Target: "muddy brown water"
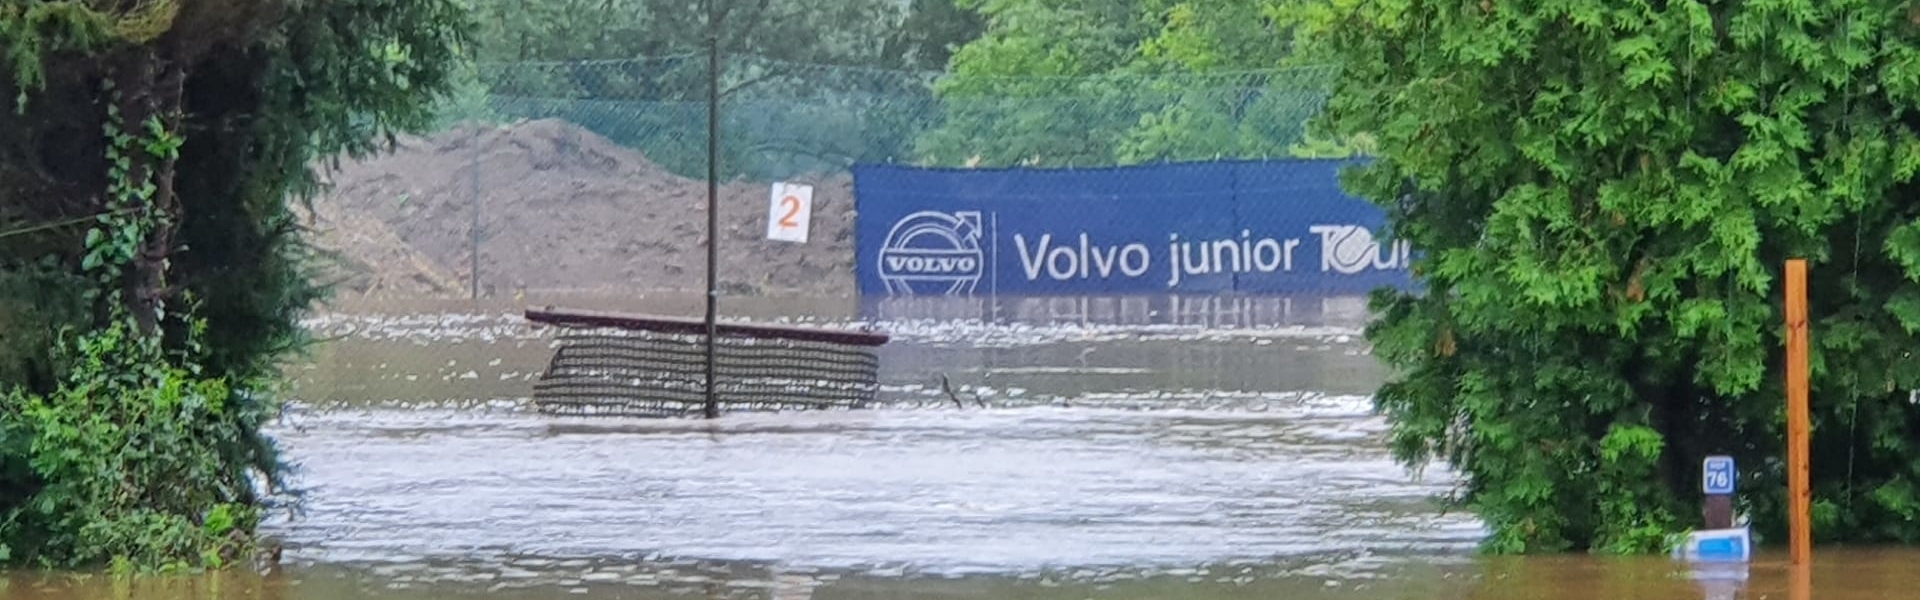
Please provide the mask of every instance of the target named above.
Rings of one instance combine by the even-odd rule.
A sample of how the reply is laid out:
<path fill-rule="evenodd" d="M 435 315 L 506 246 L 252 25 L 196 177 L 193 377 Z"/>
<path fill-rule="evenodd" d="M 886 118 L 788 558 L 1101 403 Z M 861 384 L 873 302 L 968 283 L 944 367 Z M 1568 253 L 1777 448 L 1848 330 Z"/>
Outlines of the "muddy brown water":
<path fill-rule="evenodd" d="M 1662 558 L 1476 557 L 1480 523 L 1431 501 L 1457 483 L 1444 464 L 1411 474 L 1389 459 L 1366 394 L 1385 376 L 1358 335 L 1362 317 L 1349 300 L 1082 300 L 1006 302 L 996 309 L 957 301 L 916 301 L 871 308 L 868 323 L 842 302 L 735 302 L 732 317 L 883 327 L 896 337 L 882 354 L 885 406 L 873 410 L 786 414 L 732 414 L 712 422 L 548 418 L 527 410 L 524 397 L 549 352 L 552 332 L 529 327 L 510 304 L 366 305 L 309 322 L 332 339 L 296 370 L 295 403 L 273 430 L 296 467 L 300 501 L 276 509 L 265 530 L 286 544 L 285 561 L 270 572 L 119 581 L 96 574 L 17 572 L 0 577 L 0 598 L 102 599 L 293 598 L 1194 598 L 1888 598 L 1920 595 L 1920 551 L 1824 547 L 1802 590 L 1780 556 L 1768 552 L 1751 565 L 1702 569 Z M 992 407 L 955 409 L 935 387 L 940 372 Z M 692 314 L 677 298 L 642 309 Z"/>

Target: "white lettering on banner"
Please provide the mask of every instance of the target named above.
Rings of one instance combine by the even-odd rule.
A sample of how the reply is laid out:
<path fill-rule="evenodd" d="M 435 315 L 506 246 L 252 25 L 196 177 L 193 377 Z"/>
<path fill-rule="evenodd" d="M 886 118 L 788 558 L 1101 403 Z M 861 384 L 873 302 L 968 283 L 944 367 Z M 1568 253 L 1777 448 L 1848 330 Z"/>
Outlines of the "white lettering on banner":
<path fill-rule="evenodd" d="M 888 269 L 897 272 L 910 272 L 934 276 L 972 273 L 978 269 L 977 259 L 966 256 L 951 257 L 945 256 L 890 256 L 886 258 Z"/>
<path fill-rule="evenodd" d="M 1015 233 L 1014 240 L 1027 280 L 1031 281 L 1039 278 L 1041 266 L 1041 261 L 1051 238 L 1051 234 L 1043 234 L 1039 241 L 1039 245 L 1032 254 L 1030 259 L 1023 235 Z"/>
<path fill-rule="evenodd" d="M 1059 244 L 1053 233 L 1042 233 L 1036 239 L 1022 233 L 1012 236 L 1027 281 L 1111 280 L 1117 278 L 1137 278 L 1148 274 L 1155 259 L 1149 246 L 1137 242 L 1120 245 L 1098 243 L 1086 232 L 1073 233 L 1072 243 Z M 1198 277 L 1223 274 L 1266 274 L 1295 271 L 1295 253 L 1304 243 L 1301 238 L 1256 237 L 1253 231 L 1244 229 L 1232 238 L 1187 240 L 1178 233 L 1168 233 L 1166 287 L 1174 290 Z M 1368 228 L 1349 224 L 1319 224 L 1308 227 L 1308 233 L 1320 237 L 1320 272 L 1354 275 L 1373 270 L 1403 269 L 1410 263 L 1411 248 L 1404 240 L 1383 247 Z M 943 272 L 945 265 L 930 263 L 924 266 L 926 271 Z M 923 270 L 912 265 L 888 265 L 892 269 Z M 952 265 L 954 271 L 967 272 L 973 265 Z"/>
<path fill-rule="evenodd" d="M 1293 252 L 1302 242 L 1296 239 L 1277 240 L 1273 238 L 1264 238 L 1254 241 L 1250 230 L 1242 230 L 1239 240 L 1227 239 L 1193 242 L 1182 242 L 1178 233 L 1169 234 L 1169 289 L 1177 288 L 1183 280 L 1196 276 L 1224 273 L 1270 273 L 1282 270 L 1290 272 L 1293 268 Z"/>
<path fill-rule="evenodd" d="M 1241 271 L 1241 245 L 1230 239 L 1212 241 L 1213 251 L 1213 264 L 1218 266 L 1221 271 Z M 1229 260 L 1226 256 L 1226 250 L 1231 252 L 1231 267 L 1228 266 Z"/>
<path fill-rule="evenodd" d="M 1271 238 L 1264 238 L 1255 243 L 1250 253 L 1255 271 L 1266 273 L 1271 273 L 1277 270 L 1291 271 L 1293 251 L 1301 242 L 1297 239 L 1287 239 L 1283 248 L 1280 242 Z"/>
<path fill-rule="evenodd" d="M 1119 247 L 1107 246 L 1104 252 L 1097 250 L 1089 251 L 1089 240 L 1087 234 L 1081 233 L 1080 238 L 1082 251 L 1088 255 L 1094 271 L 1098 272 L 1103 279 L 1110 278 L 1119 251 Z M 1083 274 L 1087 271 L 1083 265 Z"/>
<path fill-rule="evenodd" d="M 1170 253 L 1172 257 L 1169 262 L 1172 272 L 1170 287 L 1177 287 L 1183 275 L 1205 275 L 1213 272 L 1213 264 L 1210 256 L 1206 250 L 1207 242 L 1200 242 L 1196 253 L 1193 242 L 1180 242 L 1178 234 L 1170 234 Z"/>
<path fill-rule="evenodd" d="M 1079 257 L 1071 248 L 1063 247 L 1057 247 L 1049 251 L 1047 264 L 1049 276 L 1057 280 L 1065 280 L 1075 277 L 1079 269 Z"/>
<path fill-rule="evenodd" d="M 1357 274 L 1368 269 L 1397 269 L 1410 263 L 1411 246 L 1402 239 L 1382 249 L 1369 229 L 1354 225 L 1315 225 L 1308 228 L 1310 233 L 1321 235 L 1321 270 L 1347 274 Z"/>
<path fill-rule="evenodd" d="M 1144 244 L 1134 243 L 1126 245 L 1122 250 L 1120 257 L 1120 267 L 1123 274 L 1128 277 L 1138 277 L 1145 274 L 1149 269 L 1151 260 L 1150 251 Z M 1128 259 L 1137 257 L 1137 263 Z"/>
<path fill-rule="evenodd" d="M 1150 252 L 1144 244 L 1132 243 L 1123 246 L 1107 245 L 1094 245 L 1087 234 L 1079 233 L 1077 246 L 1053 246 L 1051 233 L 1041 235 L 1036 244 L 1030 247 L 1026 236 L 1017 233 L 1013 237 L 1024 273 L 1029 281 L 1038 280 L 1044 272 L 1048 278 L 1058 281 L 1095 278 L 1108 279 L 1113 277 L 1115 266 L 1124 277 L 1137 277 L 1148 271 L 1151 260 Z"/>

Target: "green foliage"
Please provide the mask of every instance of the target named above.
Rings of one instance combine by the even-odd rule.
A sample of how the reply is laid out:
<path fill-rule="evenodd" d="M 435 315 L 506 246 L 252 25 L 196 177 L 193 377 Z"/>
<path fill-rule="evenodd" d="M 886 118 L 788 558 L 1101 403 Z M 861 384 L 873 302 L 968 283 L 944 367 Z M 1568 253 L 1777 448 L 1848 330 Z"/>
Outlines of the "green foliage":
<path fill-rule="evenodd" d="M 1282 17 L 1295 2 L 1227 0 L 973 0 L 969 5 L 988 17 L 987 33 L 953 55 L 950 75 L 936 88 L 945 109 L 942 123 L 920 141 L 920 159 L 937 164 L 1121 164 L 1234 157 L 1343 154 L 1335 144 L 1303 148 L 1306 121 L 1319 109 L 1335 71 L 1303 62 L 1291 39 L 1292 26 Z"/>
<path fill-rule="evenodd" d="M 82 295 L 87 279 L 69 272 L 50 257 L 35 261 L 0 261 L 0 331 L 5 332 L 6 342 L 0 344 L 0 385 L 37 381 L 51 383 L 56 377 L 51 359 L 45 350 L 54 346 L 58 335 L 65 328 L 83 325 L 89 313 L 85 310 L 86 302 Z M 0 467 L 0 506 L 5 504 L 6 490 L 14 489 L 4 477 L 5 469 Z M 4 453 L 4 445 L 0 445 L 0 454 Z M 36 389 L 47 387 L 28 385 Z"/>
<path fill-rule="evenodd" d="M 1744 505 L 1762 536 L 1784 538 L 1781 265 L 1792 256 L 1812 261 L 1814 490 L 1825 540 L 1920 542 L 1910 481 L 1920 474 L 1920 409 L 1908 396 L 1920 383 L 1912 354 L 1920 327 L 1920 208 L 1908 202 L 1920 164 L 1920 124 L 1911 108 L 1920 97 L 1920 23 L 1904 2 L 1885 0 L 1680 1 L 1646 4 L 1575 0 L 1555 3 L 1332 0 L 1300 13 L 1307 40 L 1343 70 L 1326 114 L 1326 140 L 1371 135 L 1377 160 L 1348 174 L 1347 188 L 1387 209 L 1394 235 L 1422 251 L 1413 267 L 1426 288 L 1418 294 L 1376 293 L 1369 339 L 1399 374 L 1377 395 L 1398 457 L 1414 466 L 1441 459 L 1470 478 L 1460 498 L 1487 519 L 1490 551 L 1645 551 L 1698 510 L 1698 463 L 1706 454 L 1729 453 L 1738 460 Z"/>
<path fill-rule="evenodd" d="M 142 210 L 152 202 L 158 187 L 152 176 L 134 179 L 132 168 L 136 141 L 145 146 L 148 154 L 155 158 L 176 158 L 182 140 L 166 130 L 157 117 L 148 119 L 146 126 L 152 137 L 141 139 L 122 129 L 118 93 L 113 93 L 113 101 L 107 105 L 108 121 L 102 128 L 107 139 L 108 182 L 106 211 L 98 217 L 101 226 L 88 229 L 84 242 L 86 250 L 81 262 L 82 270 L 94 273 L 99 284 L 86 290 L 90 296 L 104 291 L 118 295 L 121 291 L 117 284 L 124 276 L 124 267 L 134 261 L 144 241 L 166 216 Z"/>
<path fill-rule="evenodd" d="M 1131 62 L 1139 44 L 1153 33 L 1132 2 L 1109 0 L 1046 2 L 1019 0 L 973 0 L 968 6 L 985 16 L 989 24 L 984 36 L 961 47 L 952 57 L 949 73 L 935 88 L 944 105 L 943 124 L 920 141 L 920 158 L 930 163 L 1004 165 L 1026 162 L 1053 165 L 1110 163 L 1115 142 L 1131 129 L 1142 113 L 1130 94 L 1137 91 L 1126 77 L 1088 77 L 1115 72 Z"/>
<path fill-rule="evenodd" d="M 705 2 L 692 4 L 675 0 L 544 0 L 538 3 L 515 0 L 477 0 L 475 7 L 478 60 L 483 63 L 629 59 L 636 57 L 705 53 L 710 26 Z M 836 0 L 828 3 L 803 0 L 720 2 L 720 43 L 723 54 L 749 54 L 789 62 L 895 67 L 881 51 L 907 15 L 899 0 Z"/>
<path fill-rule="evenodd" d="M 1644 425 L 1624 425 L 1616 422 L 1607 435 L 1600 440 L 1598 479 L 1595 493 L 1600 507 L 1593 546 L 1603 552 L 1616 554 L 1664 551 L 1668 536 L 1682 525 L 1658 489 L 1644 484 L 1659 480 L 1659 462 L 1666 444 L 1660 433 Z"/>
<path fill-rule="evenodd" d="M 451 75 L 448 94 L 436 103 L 430 111 L 434 119 L 428 127 L 432 130 L 445 130 L 462 123 L 475 122 L 498 122 L 504 117 L 493 108 L 488 85 L 481 79 L 479 68 L 470 62 L 462 61 Z"/>
<path fill-rule="evenodd" d="M 968 0 L 912 0 L 904 21 L 888 40 L 881 54 L 881 59 L 896 61 L 881 65 L 910 70 L 945 70 L 952 55 L 959 47 L 980 37 L 986 26 L 985 18 L 974 10 L 960 5 Z"/>
<path fill-rule="evenodd" d="M 286 50 L 271 54 L 259 81 L 268 87 L 262 104 L 279 109 L 254 124 L 283 131 L 253 132 L 265 138 L 298 131 L 310 131 L 314 137 L 292 139 L 293 149 L 307 157 L 331 156 L 342 152 L 358 157 L 377 149 L 395 133 L 421 130 L 432 124 L 434 103 L 444 98 L 461 64 L 460 48 L 469 43 L 470 17 L 459 0 L 341 0 L 327 3 L 298 3 L 286 26 Z M 291 167 L 275 164 L 273 175 L 300 183 L 292 191 L 305 191 L 311 176 L 306 165 Z"/>
<path fill-rule="evenodd" d="M 721 176 L 769 180 L 875 162 L 943 165 L 1102 164 L 1288 155 L 1339 156 L 1353 152 L 1338 140 L 1309 139 L 1304 125 L 1324 100 L 1334 69 L 1296 63 L 1289 21 L 1272 16 L 1292 2 L 1129 0 L 917 0 L 913 3 L 856 1 L 828 3 L 829 10 L 800 10 L 780 0 L 736 7 L 723 21 Z M 565 14 L 529 18 L 514 2 L 491 7 L 477 52 L 484 60 L 478 74 L 492 98 L 487 111 L 448 107 L 449 119 L 558 118 L 586 127 L 683 176 L 705 177 L 706 59 L 704 14 L 644 0 L 599 6 L 540 5 Z M 945 73 L 925 69 L 951 65 Z"/>
<path fill-rule="evenodd" d="M 845 167 L 852 162 L 903 160 L 911 155 L 913 139 L 927 128 L 932 97 L 923 69 L 943 67 L 951 49 L 976 36 L 983 22 L 950 0 L 846 0 L 826 3 L 776 0 L 750 3 L 722 3 L 717 34 L 722 56 L 722 176 L 772 179 Z M 474 120 L 561 118 L 644 152 L 650 160 L 684 176 L 706 176 L 707 37 L 710 29 L 707 11 L 660 0 L 521 2 L 482 0 L 477 6 L 482 24 L 474 48 L 479 86 L 468 89 L 492 95 L 484 108 L 465 101 L 443 108 L 443 124 Z"/>
<path fill-rule="evenodd" d="M 14 85 L 19 89 L 16 104 L 24 110 L 31 92 L 45 86 L 46 76 L 43 66 L 47 59 L 66 53 L 86 51 L 106 42 L 112 35 L 112 18 L 80 1 L 36 2 L 9 0 L 0 4 L 0 64 L 11 72 Z"/>
<path fill-rule="evenodd" d="M 298 320 L 325 292 L 311 279 L 315 261 L 289 203 L 319 189 L 312 168 L 317 158 L 371 153 L 383 138 L 432 125 L 435 105 L 449 104 L 457 53 L 472 26 L 461 3 L 450 0 L 344 0 L 333 2 L 267 2 L 250 11 L 173 11 L 171 2 L 142 3 L 129 13 L 101 12 L 112 37 L 101 44 L 90 29 L 63 29 L 27 19 L 26 7 L 96 3 L 0 0 L 0 85 L 62 101 L 22 104 L 22 119 L 0 115 L 0 218 L 10 221 L 0 273 L 0 394 L 0 563 L 57 566 L 112 564 L 116 570 L 225 567 L 251 547 L 262 504 L 258 489 L 280 490 L 278 451 L 260 428 L 277 412 L 278 365 L 307 340 Z M 34 73 L 14 64 L 32 58 Z"/>
<path fill-rule="evenodd" d="M 66 379 L 55 393 L 38 397 L 17 390 L 3 398 L 9 411 L 0 417 L 32 441 L 25 455 L 39 486 L 32 499 L 4 514 L 10 541 L 20 545 L 24 556 L 46 565 L 95 564 L 121 559 L 140 565 L 214 567 L 218 564 L 180 565 L 182 557 L 232 557 L 248 548 L 246 534 L 236 535 L 235 523 L 257 521 L 259 508 L 239 503 L 252 480 L 236 475 L 222 459 L 220 446 L 246 442 L 260 424 L 240 418 L 224 404 L 231 391 L 226 381 L 195 376 L 193 357 L 169 356 L 155 338 L 137 336 L 131 322 L 123 320 L 98 330 L 69 337 L 57 351 L 71 359 Z"/>
<path fill-rule="evenodd" d="M 208 373 L 238 381 L 263 382 L 276 378 L 281 361 L 305 348 L 310 336 L 298 322 L 327 292 L 315 281 L 321 255 L 307 243 L 293 204 L 320 191 L 313 168 L 318 159 L 372 154 L 397 133 L 426 130 L 435 123 L 434 107 L 447 101 L 459 68 L 459 48 L 470 43 L 471 18 L 455 0 L 345 0 L 298 4 L 283 25 L 284 44 L 261 42 L 250 55 L 234 58 L 229 68 L 210 69 L 189 83 L 210 98 L 237 95 L 243 102 L 208 102 L 187 115 L 191 130 L 209 132 L 199 142 L 182 146 L 177 184 L 185 210 L 179 234 L 190 251 L 173 258 L 175 269 L 188 274 L 183 285 L 201 300 L 207 322 Z M 246 464 L 273 462 L 275 451 L 265 444 L 236 456 Z M 268 410 L 260 401 L 274 390 L 257 389 L 234 400 L 250 410 Z"/>
<path fill-rule="evenodd" d="M 223 448 L 256 444 L 262 415 L 227 406 L 234 392 L 225 379 L 202 377 L 204 322 L 190 321 L 180 350 L 170 350 L 162 337 L 141 334 L 119 298 L 121 274 L 135 259 L 142 239 L 165 217 L 157 212 L 136 210 L 156 194 L 155 171 L 130 172 L 135 152 L 154 158 L 176 157 L 184 141 L 155 118 L 145 122 L 145 136 L 123 132 L 116 103 L 110 103 L 106 122 L 109 210 L 87 234 L 82 270 L 95 281 L 87 291 L 110 299 L 104 305 L 109 317 L 103 326 L 62 336 L 52 354 L 63 362 L 64 377 L 51 394 L 40 395 L 17 386 L 0 397 L 0 474 L 29 492 L 0 505 L 0 521 L 9 547 L 20 546 L 22 557 L 48 566 L 110 562 L 175 568 L 214 567 L 247 548 L 249 532 L 236 530 L 236 524 L 257 522 L 258 508 L 243 502 L 254 483 L 248 472 L 229 463 Z M 199 565 L 184 564 L 182 557 L 199 557 Z"/>

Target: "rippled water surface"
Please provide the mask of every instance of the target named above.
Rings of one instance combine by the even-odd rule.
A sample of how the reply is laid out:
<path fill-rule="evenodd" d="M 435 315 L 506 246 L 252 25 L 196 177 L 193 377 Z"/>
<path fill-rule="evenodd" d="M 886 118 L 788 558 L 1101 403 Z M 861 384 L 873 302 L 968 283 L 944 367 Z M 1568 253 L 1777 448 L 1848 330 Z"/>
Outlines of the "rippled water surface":
<path fill-rule="evenodd" d="M 1367 395 L 1384 375 L 1361 341 L 1352 305 L 1080 302 L 1015 305 L 1008 316 L 979 319 L 965 306 L 897 306 L 871 322 L 829 316 L 810 320 L 823 327 L 879 326 L 895 336 L 882 355 L 885 406 L 870 411 L 728 415 L 713 422 L 552 418 L 528 411 L 524 398 L 550 351 L 551 336 L 508 311 L 338 314 L 309 323 L 332 340 L 299 372 L 298 401 L 274 431 L 298 468 L 292 480 L 305 494 L 296 509 L 277 511 L 267 531 L 286 542 L 285 562 L 275 573 L 127 583 L 19 573 L 0 580 L 0 597 L 13 598 L 595 598 L 1615 598 L 1774 598 L 1793 592 L 1786 571 L 1769 559 L 1737 572 L 1697 573 L 1665 559 L 1476 559 L 1470 552 L 1483 531 L 1471 517 L 1443 512 L 1430 500 L 1456 483 L 1443 464 L 1411 474 L 1389 459 Z M 1920 587 L 1914 552 L 1856 550 L 1824 552 L 1812 586 L 1823 597 L 1895 597 Z M 992 407 L 957 409 L 936 389 L 941 374 Z"/>
<path fill-rule="evenodd" d="M 1382 556 L 1463 551 L 1479 536 L 1477 526 L 1461 517 L 1439 517 L 1425 501 L 1446 483 L 1436 475 L 1414 480 L 1365 442 L 1379 430 L 1363 398 L 1284 394 L 1248 401 L 1233 411 L 1040 406 L 984 410 L 913 409 L 794 415 L 735 415 L 716 422 L 612 423 L 439 409 L 378 409 L 299 415 L 283 437 L 311 482 L 310 513 L 284 529 L 290 556 L 302 561 L 472 560 L 478 569 L 520 555 L 565 558 L 682 558 L 764 563 L 793 568 L 944 574 L 1027 573 L 1046 569 L 1136 571 L 1310 557 L 1332 567 L 1365 564 Z"/>

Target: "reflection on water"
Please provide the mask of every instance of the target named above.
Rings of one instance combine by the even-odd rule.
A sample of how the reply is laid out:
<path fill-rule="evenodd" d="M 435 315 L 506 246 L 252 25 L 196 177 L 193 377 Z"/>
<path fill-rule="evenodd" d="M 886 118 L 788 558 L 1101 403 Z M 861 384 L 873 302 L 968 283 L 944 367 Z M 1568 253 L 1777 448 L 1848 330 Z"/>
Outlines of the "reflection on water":
<path fill-rule="evenodd" d="M 297 372 L 298 402 L 275 430 L 298 467 L 293 480 L 308 493 L 298 513 L 275 514 L 266 532 L 287 542 L 286 563 L 276 573 L 137 580 L 17 573 L 0 578 L 0 597 L 61 599 L 334 598 L 1092 598 L 1787 598 L 1792 586 L 1774 556 L 1740 572 L 1693 573 L 1669 560 L 1568 557 L 1478 560 L 1470 553 L 1481 527 L 1466 515 L 1442 513 L 1430 500 L 1456 483 L 1443 467 L 1411 475 L 1388 459 L 1380 440 L 1384 426 L 1365 396 L 1383 375 L 1360 339 L 1355 300 L 1149 299 L 1001 300 L 910 299 L 873 305 L 728 302 L 737 316 L 839 327 L 879 326 L 895 335 L 882 355 L 885 408 L 854 412 L 729 415 L 716 422 L 551 419 L 526 411 L 525 395 L 551 349 L 551 332 L 530 328 L 512 306 L 430 313 L 376 312 L 315 318 L 310 326 L 334 339 Z M 1920 588 L 1914 551 L 1824 550 L 1810 588 L 1822 598 L 1877 597 Z M 990 409 L 955 409 L 936 388 L 939 374 L 994 404 Z M 644 300 L 648 312 L 692 314 L 670 300 Z M 618 298 L 572 306 L 637 310 Z"/>

